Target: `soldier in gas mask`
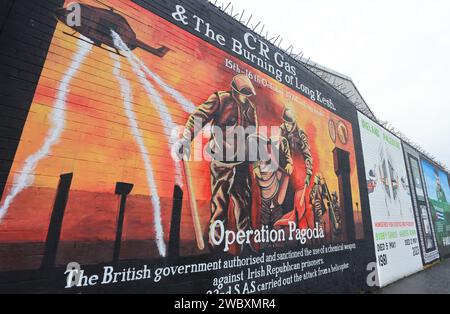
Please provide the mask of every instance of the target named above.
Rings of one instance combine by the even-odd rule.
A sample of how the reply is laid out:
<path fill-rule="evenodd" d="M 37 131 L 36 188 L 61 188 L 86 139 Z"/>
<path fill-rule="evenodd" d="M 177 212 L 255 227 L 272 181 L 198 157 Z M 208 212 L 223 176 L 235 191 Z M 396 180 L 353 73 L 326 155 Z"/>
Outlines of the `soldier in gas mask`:
<path fill-rule="evenodd" d="M 299 212 L 305 210 L 300 208 L 305 206 L 302 204 L 294 204 L 305 199 L 301 197 L 303 191 L 310 185 L 311 178 L 313 174 L 313 160 L 307 135 L 297 124 L 293 111 L 289 108 L 285 108 L 282 115 L 283 123 L 280 127 L 281 136 L 287 139 L 293 159 L 294 161 L 299 157 L 304 159 L 305 165 L 304 170 L 299 167 L 295 167 L 294 171 L 291 178 L 287 193 L 286 200 L 287 200 L 283 206 L 285 213 L 289 212 L 291 213 L 286 214 L 280 222 L 280 224 L 285 225 L 290 221 L 299 222 L 294 220 L 304 215 Z M 305 182 L 298 182 L 297 178 L 301 175 L 298 171 L 305 171 Z"/>
<path fill-rule="evenodd" d="M 242 75 L 236 75 L 231 82 L 231 91 L 213 93 L 207 101 L 200 105 L 189 118 L 185 126 L 182 142 L 179 149 L 180 157 L 189 154 L 190 144 L 197 134 L 206 124 L 211 123 L 212 134 L 209 144 L 209 149 L 212 159 L 210 166 L 211 186 L 211 213 L 210 226 L 218 219 L 226 225 L 230 200 L 232 201 L 238 231 L 246 231 L 251 228 L 250 219 L 250 213 L 252 205 L 250 162 L 247 158 L 248 154 L 247 141 L 248 133 L 256 133 L 257 123 L 256 107 L 249 99 L 257 94 L 254 87 L 248 76 Z M 247 130 L 241 140 L 236 142 L 234 138 L 235 131 L 240 128 Z M 209 243 L 212 249 L 217 249 L 213 244 L 210 238 Z M 218 230 L 213 230 L 214 234 L 218 234 Z M 244 160 L 239 156 L 245 156 Z"/>

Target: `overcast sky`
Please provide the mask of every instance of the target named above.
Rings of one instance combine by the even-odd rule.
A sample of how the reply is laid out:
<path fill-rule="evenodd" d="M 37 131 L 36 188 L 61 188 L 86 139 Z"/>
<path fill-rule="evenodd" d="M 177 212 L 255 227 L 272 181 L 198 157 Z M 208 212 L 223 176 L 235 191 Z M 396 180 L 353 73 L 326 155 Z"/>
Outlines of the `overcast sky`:
<path fill-rule="evenodd" d="M 381 120 L 386 120 L 450 168 L 450 0 L 419 1 L 415 0 L 375 1 L 339 0 L 230 0 L 235 9 L 245 10 L 245 17 L 253 16 L 251 24 L 261 19 L 271 34 L 276 35 L 281 34 L 284 48 L 293 43 L 297 51 L 302 51 L 315 62 L 351 77 L 369 106 Z"/>

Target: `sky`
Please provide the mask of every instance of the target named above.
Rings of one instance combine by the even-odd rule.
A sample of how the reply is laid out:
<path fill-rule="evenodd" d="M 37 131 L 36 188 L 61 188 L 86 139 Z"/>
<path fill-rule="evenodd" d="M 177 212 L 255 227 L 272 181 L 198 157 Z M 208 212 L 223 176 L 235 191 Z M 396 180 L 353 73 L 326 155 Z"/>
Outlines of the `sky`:
<path fill-rule="evenodd" d="M 351 77 L 366 102 L 379 119 L 388 122 L 443 163 L 450 169 L 450 102 L 448 94 L 450 87 L 450 0 L 419 1 L 415 0 L 377 1 L 337 0 L 279 0 L 275 1 L 261 0 L 219 0 L 218 4 L 231 2 L 227 12 L 233 7 L 234 12 L 245 10 L 243 21 L 253 15 L 250 26 L 261 21 L 272 36 L 282 35 L 282 47 L 287 48 L 294 43 L 294 51 L 303 51 L 305 57 L 334 70 Z"/>

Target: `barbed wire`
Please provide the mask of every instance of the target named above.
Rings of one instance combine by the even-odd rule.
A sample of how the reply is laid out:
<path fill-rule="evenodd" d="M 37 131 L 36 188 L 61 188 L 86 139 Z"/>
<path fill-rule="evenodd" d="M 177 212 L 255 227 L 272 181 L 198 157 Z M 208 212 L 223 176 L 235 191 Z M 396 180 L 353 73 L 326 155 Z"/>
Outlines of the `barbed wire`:
<path fill-rule="evenodd" d="M 276 47 L 295 61 L 297 65 L 302 66 L 325 82 L 335 90 L 351 102 L 357 110 L 364 114 L 372 120 L 394 134 L 406 143 L 449 173 L 447 166 L 441 162 L 422 147 L 397 129 L 387 121 L 380 120 L 367 104 L 363 104 L 358 100 L 352 99 L 355 95 L 355 91 L 349 90 L 343 83 L 338 84 L 331 74 L 320 68 L 317 63 L 312 62 L 310 57 L 305 58 L 303 51 L 295 52 L 294 44 L 286 45 L 287 49 L 282 47 L 283 39 L 281 35 L 273 35 L 266 29 L 266 25 L 261 21 L 254 22 L 254 15 L 250 13 L 246 14 L 245 10 L 238 11 L 231 2 L 225 2 L 217 0 L 204 0 L 212 5 L 223 13 L 231 17 L 246 28 L 256 34 L 263 38 Z"/>

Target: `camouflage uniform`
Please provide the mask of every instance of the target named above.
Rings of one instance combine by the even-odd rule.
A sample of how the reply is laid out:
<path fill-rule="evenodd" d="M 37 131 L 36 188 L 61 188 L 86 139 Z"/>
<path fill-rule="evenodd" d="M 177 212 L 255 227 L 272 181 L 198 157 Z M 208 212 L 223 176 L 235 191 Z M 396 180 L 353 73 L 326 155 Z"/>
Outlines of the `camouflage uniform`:
<path fill-rule="evenodd" d="M 237 159 L 238 154 L 237 150 L 242 148 L 242 145 L 238 146 L 239 143 L 227 141 L 227 133 L 231 132 L 237 127 L 241 127 L 246 128 L 250 126 L 257 127 L 257 119 L 255 106 L 247 99 L 245 105 L 236 100 L 232 92 L 217 92 L 210 96 L 208 100 L 199 106 L 196 110 L 189 118 L 185 127 L 184 138 L 190 142 L 196 135 L 194 132 L 194 126 L 196 121 L 201 121 L 201 128 L 211 122 L 213 131 L 209 145 L 210 150 L 213 158 L 210 165 L 211 185 L 211 214 L 210 225 L 218 220 L 222 221 L 226 226 L 230 197 L 233 202 L 236 221 L 237 229 L 245 231 L 251 227 L 250 220 L 250 213 L 252 205 L 251 183 L 250 162 Z M 221 155 L 224 156 L 226 152 L 231 146 L 234 154 L 235 160 L 229 160 L 216 158 Z M 224 137 L 223 141 L 215 136 L 214 131 L 215 127 L 221 128 Z M 247 146 L 243 148 L 247 151 Z M 248 137 L 248 133 L 244 136 Z"/>
<path fill-rule="evenodd" d="M 299 128 L 293 117 L 285 114 L 290 110 L 286 110 L 283 114 L 283 121 L 294 124 L 290 132 L 284 122 L 280 127 L 280 131 L 281 135 L 288 140 L 292 156 L 295 157 L 296 154 L 301 154 L 304 159 L 307 184 L 308 185 L 313 173 L 313 160 L 307 136 L 305 132 Z M 287 213 L 294 209 L 299 204 L 295 204 L 296 195 L 297 193 L 307 187 L 302 185 L 303 183 L 298 180 L 299 174 L 299 168 L 296 166 L 292 175 L 287 191 L 286 201 L 283 205 L 283 212 Z"/>
<path fill-rule="evenodd" d="M 296 124 L 291 131 L 288 131 L 284 124 L 280 126 L 281 135 L 289 141 L 290 148 L 293 153 L 300 153 L 303 155 L 305 162 L 305 170 L 307 176 L 311 177 L 313 173 L 313 160 L 311 152 L 310 147 L 306 133 L 302 130 Z"/>

